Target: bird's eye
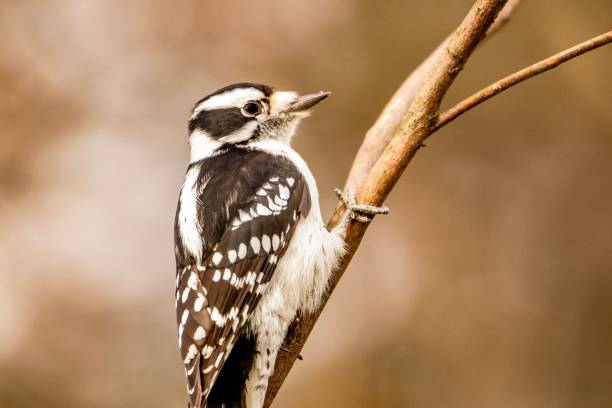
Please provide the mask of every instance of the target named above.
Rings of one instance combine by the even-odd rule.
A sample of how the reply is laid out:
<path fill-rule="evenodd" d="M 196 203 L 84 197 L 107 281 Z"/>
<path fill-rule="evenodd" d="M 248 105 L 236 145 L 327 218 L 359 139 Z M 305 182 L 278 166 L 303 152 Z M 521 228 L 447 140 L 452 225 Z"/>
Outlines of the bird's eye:
<path fill-rule="evenodd" d="M 245 116 L 249 116 L 251 117 L 256 116 L 262 112 L 262 107 L 260 103 L 256 102 L 249 102 L 243 106 L 242 111 Z"/>

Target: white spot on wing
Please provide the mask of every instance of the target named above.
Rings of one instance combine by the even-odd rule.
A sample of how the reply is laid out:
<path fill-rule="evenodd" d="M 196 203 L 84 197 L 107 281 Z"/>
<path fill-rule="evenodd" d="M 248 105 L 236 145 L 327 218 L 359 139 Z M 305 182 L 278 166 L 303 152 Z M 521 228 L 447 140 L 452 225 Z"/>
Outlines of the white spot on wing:
<path fill-rule="evenodd" d="M 192 271 L 188 280 L 187 285 L 190 288 L 194 290 L 197 290 L 197 283 L 198 279 L 197 275 L 193 272 Z"/>
<path fill-rule="evenodd" d="M 212 261 L 215 265 L 219 265 L 219 264 L 223 258 L 223 255 L 219 252 L 215 252 L 212 257 Z"/>
<path fill-rule="evenodd" d="M 203 327 L 200 326 L 199 325 L 194 334 L 194 340 L 199 341 L 203 340 L 205 336 L 205 331 Z"/>
<path fill-rule="evenodd" d="M 252 218 L 245 212 L 247 211 L 242 210 L 238 210 L 238 218 L 243 222 L 250 220 Z"/>
<path fill-rule="evenodd" d="M 238 255 L 240 259 L 244 259 L 247 253 L 247 248 L 245 244 L 244 243 L 240 243 L 238 250 Z"/>
<path fill-rule="evenodd" d="M 264 234 L 261 239 L 262 246 L 265 252 L 269 252 L 271 247 L 270 237 L 269 239 L 268 235 Z"/>
<path fill-rule="evenodd" d="M 184 362 L 187 363 L 190 361 L 197 355 L 198 351 L 195 345 L 193 344 L 191 344 L 188 349 L 187 355 L 186 356 Z"/>
<path fill-rule="evenodd" d="M 205 301 L 204 297 L 200 294 L 199 293 L 194 303 L 194 311 L 196 312 L 200 312 L 202 309 L 205 302 Z"/>
<path fill-rule="evenodd" d="M 189 313 L 189 311 L 188 310 L 184 310 L 181 318 L 181 322 L 183 325 L 186 324 Z"/>
<path fill-rule="evenodd" d="M 258 203 L 256 207 L 256 210 L 257 214 L 263 216 L 270 215 L 271 213 L 270 209 L 269 209 L 260 203 Z"/>
<path fill-rule="evenodd" d="M 216 324 L 216 325 L 221 327 L 224 326 L 225 322 L 225 320 L 216 307 L 214 307 L 211 314 L 211 318 Z"/>
<path fill-rule="evenodd" d="M 195 390 L 196 385 L 194 382 L 194 386 L 192 388 L 188 388 L 190 387 L 188 385 L 187 388 L 189 394 L 193 394 Z"/>
<path fill-rule="evenodd" d="M 275 195 L 274 200 L 274 202 L 278 205 L 282 207 L 285 207 L 287 205 L 287 201 L 286 201 L 282 199 L 277 195 Z"/>
<path fill-rule="evenodd" d="M 259 237 L 252 237 L 250 241 L 250 244 L 255 254 L 258 254 L 260 250 L 260 242 L 258 238 Z"/>
<path fill-rule="evenodd" d="M 201 353 L 204 358 L 206 359 L 210 357 L 214 349 L 213 347 L 209 345 L 205 345 L 203 348 Z"/>
<path fill-rule="evenodd" d="M 251 220 L 251 219 L 250 215 L 246 212 L 242 210 L 239 210 L 239 217 L 241 222 L 246 222 Z"/>
<path fill-rule="evenodd" d="M 290 196 L 290 192 L 288 188 L 282 184 L 279 183 L 279 194 L 282 199 L 287 200 Z"/>
<path fill-rule="evenodd" d="M 217 367 L 218 368 L 223 358 L 224 352 L 221 352 L 217 357 L 217 358 L 215 362 L 215 367 Z"/>
<path fill-rule="evenodd" d="M 187 300 L 189 296 L 190 290 L 192 290 L 188 287 L 187 287 L 183 290 L 182 294 L 181 299 L 184 304 Z"/>
<path fill-rule="evenodd" d="M 278 211 L 282 210 L 282 206 L 281 206 L 277 204 L 268 196 L 267 198 L 268 202 L 268 206 L 270 210 L 274 211 Z"/>

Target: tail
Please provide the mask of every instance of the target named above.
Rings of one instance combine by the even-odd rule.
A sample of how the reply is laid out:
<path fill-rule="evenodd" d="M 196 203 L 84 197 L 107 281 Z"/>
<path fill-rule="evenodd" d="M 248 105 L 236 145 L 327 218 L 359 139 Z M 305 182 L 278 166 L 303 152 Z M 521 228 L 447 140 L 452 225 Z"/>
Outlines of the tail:
<path fill-rule="evenodd" d="M 225 362 L 224 366 L 207 399 L 203 406 L 206 408 L 260 408 L 258 407 L 247 407 L 243 392 L 249 372 L 254 362 L 255 348 L 255 338 L 248 337 L 243 333 L 236 342 L 227 361 Z"/>

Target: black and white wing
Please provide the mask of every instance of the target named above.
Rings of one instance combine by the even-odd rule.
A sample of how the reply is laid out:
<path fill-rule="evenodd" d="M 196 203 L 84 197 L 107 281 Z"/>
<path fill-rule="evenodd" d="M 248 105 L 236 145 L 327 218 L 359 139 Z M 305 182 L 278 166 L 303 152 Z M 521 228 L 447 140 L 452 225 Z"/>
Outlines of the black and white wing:
<path fill-rule="evenodd" d="M 191 165 L 200 167 L 196 185 L 198 226 L 202 240 L 201 263 L 185 247 L 181 234 L 179 218 L 185 216 L 178 208 L 175 229 L 177 273 L 176 307 L 181 354 L 185 364 L 191 408 L 203 406 L 232 348 L 270 281 L 279 259 L 286 249 L 298 220 L 308 215 L 310 208 L 310 195 L 306 183 L 298 169 L 288 160 L 257 151 L 252 151 L 233 147 L 218 155 Z"/>

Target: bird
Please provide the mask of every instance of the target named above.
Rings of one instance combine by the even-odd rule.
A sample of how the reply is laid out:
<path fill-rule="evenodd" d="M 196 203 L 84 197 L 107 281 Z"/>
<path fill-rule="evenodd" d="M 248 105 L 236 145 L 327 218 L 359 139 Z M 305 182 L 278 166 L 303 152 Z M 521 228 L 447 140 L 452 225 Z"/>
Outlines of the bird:
<path fill-rule="evenodd" d="M 188 124 L 190 160 L 179 196 L 174 225 L 174 246 L 176 262 L 176 285 L 175 300 L 179 347 L 185 370 L 190 408 L 258 408 L 263 406 L 268 383 L 289 325 L 298 314 L 316 311 L 325 292 L 330 275 L 344 254 L 346 226 L 352 221 L 369 222 L 377 214 L 387 214 L 388 208 L 356 204 L 354 192 L 335 190 L 347 210 L 338 226 L 329 231 L 322 220 L 316 181 L 305 161 L 290 145 L 301 119 L 310 115 L 310 109 L 329 96 L 329 91 L 302 95 L 257 83 L 238 83 L 223 87 L 198 101 L 191 112 Z"/>

